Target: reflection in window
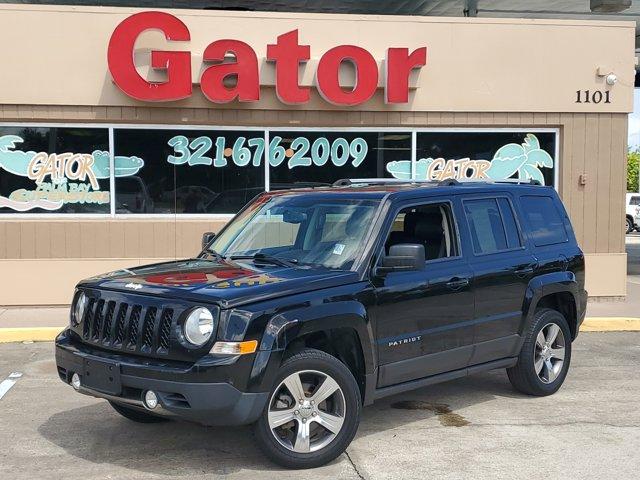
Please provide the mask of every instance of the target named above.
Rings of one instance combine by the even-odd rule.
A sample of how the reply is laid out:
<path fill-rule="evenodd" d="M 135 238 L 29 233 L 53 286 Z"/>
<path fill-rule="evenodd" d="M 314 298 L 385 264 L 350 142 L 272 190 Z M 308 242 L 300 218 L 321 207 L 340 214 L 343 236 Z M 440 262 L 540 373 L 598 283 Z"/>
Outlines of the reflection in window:
<path fill-rule="evenodd" d="M 392 132 L 336 132 L 270 131 L 269 155 L 271 190 L 275 190 L 298 187 L 329 185 L 342 178 L 381 178 L 394 176 L 386 167 L 390 162 L 411 161 L 411 134 Z"/>
<path fill-rule="evenodd" d="M 563 243 L 568 240 L 566 231 L 561 217 L 551 197 L 537 196 L 522 196 L 521 203 L 525 218 L 529 225 L 529 229 L 532 240 L 536 246 L 542 246 Z"/>
<path fill-rule="evenodd" d="M 194 214 L 217 213 L 235 213 L 256 195 L 264 191 L 264 135 L 262 131 L 170 130 L 115 129 L 114 136 L 116 158 L 120 155 L 135 155 L 144 159 L 145 165 L 136 176 L 116 179 L 116 212 L 121 213 L 177 213 Z"/>
<path fill-rule="evenodd" d="M 509 249 L 503 222 L 501 216 L 496 199 L 480 199 L 478 200 L 464 200 L 464 208 L 471 236 L 474 252 L 477 254 L 487 254 Z"/>

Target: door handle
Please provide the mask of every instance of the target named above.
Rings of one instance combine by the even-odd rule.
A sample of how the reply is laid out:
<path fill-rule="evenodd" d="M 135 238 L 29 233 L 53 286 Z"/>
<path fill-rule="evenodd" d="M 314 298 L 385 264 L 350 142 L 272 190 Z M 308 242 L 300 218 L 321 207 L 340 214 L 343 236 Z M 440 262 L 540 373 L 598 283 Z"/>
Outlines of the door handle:
<path fill-rule="evenodd" d="M 515 274 L 519 277 L 524 277 L 534 272 L 534 271 L 537 266 L 537 264 L 531 264 L 520 267 L 517 267 L 514 271 Z"/>
<path fill-rule="evenodd" d="M 469 285 L 469 279 L 467 278 L 463 278 L 455 277 L 446 283 L 446 286 L 452 290 L 456 290 L 460 289 Z"/>

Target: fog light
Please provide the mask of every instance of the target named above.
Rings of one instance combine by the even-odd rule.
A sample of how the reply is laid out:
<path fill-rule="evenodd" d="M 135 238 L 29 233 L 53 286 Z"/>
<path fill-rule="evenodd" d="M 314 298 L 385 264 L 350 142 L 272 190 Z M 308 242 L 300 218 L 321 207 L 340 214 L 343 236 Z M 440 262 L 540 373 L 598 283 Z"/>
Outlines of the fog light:
<path fill-rule="evenodd" d="M 144 396 L 144 404 L 147 409 L 151 410 L 155 409 L 158 405 L 158 399 L 156 394 L 152 391 L 146 391 L 145 395 Z"/>
<path fill-rule="evenodd" d="M 81 385 L 81 381 L 79 375 L 76 373 L 75 373 L 72 375 L 71 382 L 72 387 L 76 390 L 79 390 Z"/>

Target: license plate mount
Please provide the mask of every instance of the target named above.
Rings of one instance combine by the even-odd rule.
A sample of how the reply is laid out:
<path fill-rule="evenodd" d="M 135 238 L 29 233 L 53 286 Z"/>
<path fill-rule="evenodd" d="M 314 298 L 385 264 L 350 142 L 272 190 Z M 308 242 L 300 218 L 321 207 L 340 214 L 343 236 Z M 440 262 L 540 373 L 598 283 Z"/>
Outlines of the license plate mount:
<path fill-rule="evenodd" d="M 91 359 L 84 359 L 83 364 L 83 385 L 88 388 L 94 390 L 112 395 L 119 395 L 122 390 L 120 371 L 120 365 L 115 362 Z"/>

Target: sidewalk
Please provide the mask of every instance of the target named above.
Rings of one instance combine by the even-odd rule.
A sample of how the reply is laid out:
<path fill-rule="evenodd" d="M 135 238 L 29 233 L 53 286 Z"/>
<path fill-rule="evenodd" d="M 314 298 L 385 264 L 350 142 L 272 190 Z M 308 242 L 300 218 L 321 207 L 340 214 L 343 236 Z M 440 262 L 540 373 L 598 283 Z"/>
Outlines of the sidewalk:
<path fill-rule="evenodd" d="M 51 341 L 67 325 L 69 316 L 69 306 L 61 307 L 26 308 L 0 307 L 0 343 L 26 341 Z"/>

